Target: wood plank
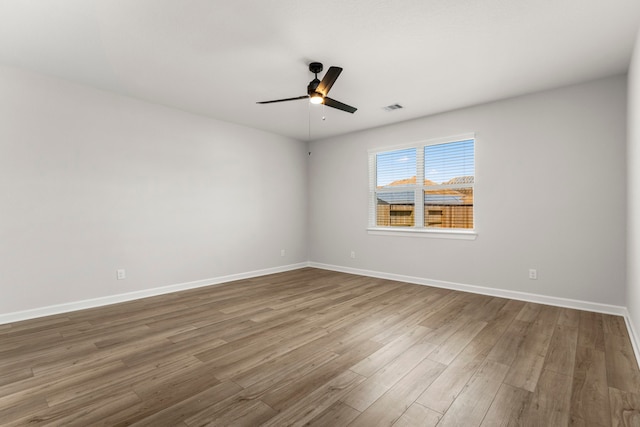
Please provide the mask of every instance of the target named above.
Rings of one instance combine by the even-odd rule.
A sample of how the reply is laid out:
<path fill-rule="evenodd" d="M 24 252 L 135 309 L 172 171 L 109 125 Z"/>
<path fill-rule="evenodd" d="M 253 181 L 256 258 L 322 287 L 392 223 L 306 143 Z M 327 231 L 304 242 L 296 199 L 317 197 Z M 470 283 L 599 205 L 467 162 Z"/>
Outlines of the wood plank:
<path fill-rule="evenodd" d="M 483 420 L 481 426 L 486 427 L 501 427 L 527 425 L 527 421 L 523 415 L 524 411 L 532 397 L 532 392 L 517 388 L 503 383 L 500 387 Z"/>
<path fill-rule="evenodd" d="M 640 373 L 631 344 L 628 337 L 611 334 L 605 334 L 605 355 L 607 374 L 607 382 L 609 386 L 620 390 L 634 393 L 640 390 Z"/>
<path fill-rule="evenodd" d="M 28 337 L 35 338 L 35 334 L 41 337 L 43 332 L 46 336 L 52 333 L 59 335 L 58 328 L 71 324 L 78 325 L 79 323 L 73 322 L 69 315 L 65 314 L 60 314 L 21 321 L 3 325 L 3 329 L 0 330 L 0 337 L 3 343 L 12 343 L 12 338 L 16 338 L 21 341 Z"/>
<path fill-rule="evenodd" d="M 18 422 L 20 419 L 24 421 L 23 425 L 27 424 L 25 417 L 29 417 L 29 414 L 44 414 L 49 408 L 45 398 L 41 396 L 37 396 L 35 397 L 22 399 L 11 405 L 0 406 L 0 419 L 3 425 Z"/>
<path fill-rule="evenodd" d="M 305 328 L 297 335 L 289 339 L 283 339 L 272 344 L 260 349 L 256 349 L 242 356 L 238 355 L 234 356 L 234 359 L 227 358 L 208 363 L 215 369 L 217 378 L 224 380 L 240 375 L 272 359 L 284 356 L 288 353 L 320 337 L 327 335 L 327 330 L 316 328 Z"/>
<path fill-rule="evenodd" d="M 609 390 L 611 413 L 611 427 L 635 427 L 640 426 L 640 393 L 633 393 L 622 391 L 610 386 Z"/>
<path fill-rule="evenodd" d="M 34 374 L 47 369 L 51 365 L 61 360 L 66 361 L 70 359 L 75 359 L 98 350 L 93 342 L 70 342 L 59 337 L 55 338 L 55 344 L 51 343 L 44 348 L 37 346 L 26 348 L 20 348 L 3 356 L 0 360 L 0 372 L 9 372 L 18 370 L 27 363 Z"/>
<path fill-rule="evenodd" d="M 55 391 L 64 390 L 75 385 L 90 388 L 92 383 L 96 382 L 99 378 L 112 373 L 119 372 L 125 367 L 119 360 L 96 368 L 90 371 L 82 371 L 72 375 L 52 375 L 45 377 L 34 377 L 14 383 L 6 385 L 0 388 L 0 409 L 17 404 L 24 399 L 27 399 L 38 396 L 44 396 Z"/>
<path fill-rule="evenodd" d="M 463 353 L 488 355 L 507 329 L 508 329 L 519 312 L 524 305 L 522 301 L 509 301 L 493 318 L 489 319 L 487 326 L 481 330 L 478 334 L 463 351 Z"/>
<path fill-rule="evenodd" d="M 0 374 L 0 387 L 6 385 L 27 379 L 33 376 L 33 372 L 31 368 L 25 367 L 23 363 L 17 363 L 10 368 L 3 368 Z"/>
<path fill-rule="evenodd" d="M 381 328 L 375 336 L 370 339 L 379 342 L 387 344 L 415 327 L 428 316 L 429 312 L 426 307 L 432 310 L 446 299 L 445 296 L 449 294 L 449 291 L 443 292 L 430 292 L 424 292 L 414 298 L 404 306 L 402 310 L 396 311 L 401 318 L 397 321 L 385 328 Z"/>
<path fill-rule="evenodd" d="M 3 426 L 14 426 L 34 425 L 42 423 L 64 426 L 83 426 L 87 425 L 96 426 L 105 426 L 114 425 L 108 421 L 104 422 L 106 418 L 115 416 L 119 417 L 123 416 L 123 411 L 131 407 L 140 401 L 138 397 L 132 392 L 127 392 L 121 393 L 119 392 L 111 395 L 104 395 L 101 399 L 97 399 L 87 403 L 81 404 L 71 402 L 66 405 L 62 405 L 58 407 L 51 407 L 37 412 L 33 412 L 25 418 L 5 424 L 3 421 Z"/>
<path fill-rule="evenodd" d="M 360 413 L 360 412 L 345 404 L 339 401 L 338 401 L 304 425 L 312 427 L 324 427 L 328 426 L 335 427 L 348 426 Z"/>
<path fill-rule="evenodd" d="M 558 324 L 551 339 L 545 359 L 544 368 L 555 372 L 572 376 L 576 360 L 576 351 L 578 339 L 578 328 L 574 327 L 568 327 L 562 324 Z"/>
<path fill-rule="evenodd" d="M 516 320 L 527 323 L 531 323 L 535 321 L 539 314 L 541 309 L 542 309 L 542 305 L 528 302 L 522 307 L 522 310 L 517 314 Z"/>
<path fill-rule="evenodd" d="M 578 343 L 579 346 L 594 348 L 600 350 L 604 350 L 604 323 L 603 314 L 584 311 L 580 311 L 580 319 Z"/>
<path fill-rule="evenodd" d="M 344 371 L 344 372 L 322 385 L 312 392 L 301 398 L 264 424 L 264 427 L 272 426 L 277 427 L 284 425 L 303 425 L 323 412 L 360 383 L 367 378 L 351 371 Z"/>
<path fill-rule="evenodd" d="M 168 406 L 172 406 L 204 391 L 214 387 L 220 383 L 215 376 L 215 371 L 205 364 L 201 364 L 192 368 L 185 369 L 181 371 L 175 371 L 170 374 L 159 379 L 156 378 L 135 384 L 132 388 L 135 393 L 145 404 L 136 411 L 135 417 L 130 417 L 127 421 L 139 420 L 151 415 L 162 410 Z"/>
<path fill-rule="evenodd" d="M 417 326 L 400 337 L 386 345 L 370 356 L 350 368 L 354 372 L 367 377 L 372 375 L 383 366 L 395 359 L 405 351 L 423 339 L 431 330 L 422 326 Z"/>
<path fill-rule="evenodd" d="M 138 427 L 146 426 L 151 427 L 155 427 L 161 425 L 174 426 L 189 418 L 193 417 L 211 407 L 232 397 L 243 389 L 230 381 L 220 383 L 174 405 L 166 407 L 141 419 L 132 418 L 127 420 L 132 425 Z"/>
<path fill-rule="evenodd" d="M 434 350 L 435 346 L 428 343 L 419 343 L 409 348 L 394 360 L 386 365 L 364 381 L 341 399 L 342 402 L 361 412 L 365 411 L 370 405 L 391 388 L 424 359 Z"/>
<path fill-rule="evenodd" d="M 487 357 L 492 360 L 505 365 L 510 365 L 513 363 L 520 348 L 531 327 L 531 323 L 518 320 L 514 320 L 500 338 L 491 349 Z"/>
<path fill-rule="evenodd" d="M 438 423 L 443 415 L 419 404 L 414 403 L 407 409 L 393 425 L 393 427 L 412 427 L 416 426 L 427 427 L 435 427 Z"/>
<path fill-rule="evenodd" d="M 184 422 L 190 426 L 197 426 L 201 425 L 214 426 L 253 426 L 264 425 L 265 422 L 278 413 L 263 402 L 259 401 L 242 401 L 219 412 L 209 419 L 204 419 L 198 416 L 197 421 L 191 421 L 197 417 L 197 415 Z"/>
<path fill-rule="evenodd" d="M 420 404 L 424 406 L 440 413 L 445 413 L 470 379 L 476 372 L 486 358 L 485 354 L 479 353 L 463 353 L 456 358 L 430 386 L 417 398 L 416 403 Z"/>
<path fill-rule="evenodd" d="M 487 322 L 480 322 L 472 320 L 455 332 L 449 337 L 432 352 L 429 354 L 429 358 L 434 361 L 447 365 L 451 363 L 458 355 L 473 339 L 478 333 L 487 326 Z"/>
<path fill-rule="evenodd" d="M 425 358 L 422 362 L 413 369 L 382 396 L 371 405 L 349 425 L 355 427 L 386 426 L 391 425 L 398 420 L 413 403 L 418 396 L 441 374 L 445 366 Z"/>
<path fill-rule="evenodd" d="M 300 377 L 286 378 L 268 390 L 260 399 L 276 410 L 282 410 L 288 407 L 294 402 L 302 396 L 307 395 L 320 386 L 335 377 L 337 373 L 343 372 L 353 366 L 357 361 L 362 360 L 380 348 L 381 344 L 371 341 L 366 340 L 350 348 L 338 357 L 322 365 Z"/>
<path fill-rule="evenodd" d="M 605 357 L 604 352 L 591 347 L 578 346 L 576 351 L 575 362 L 575 368 L 573 372 L 571 404 L 571 424 L 581 425 L 591 423 L 604 426 L 608 425 L 610 421 L 610 410 Z"/>
<path fill-rule="evenodd" d="M 551 336 L 558 321 L 559 315 L 562 309 L 554 306 L 542 305 L 538 314 L 533 322 L 532 331 L 538 333 L 546 334 Z"/>
<path fill-rule="evenodd" d="M 483 300 L 472 299 L 471 305 L 470 303 L 462 313 L 477 321 L 484 322 L 489 322 L 494 320 L 498 314 L 504 310 L 506 305 L 510 301 L 506 299 L 495 297 L 487 297 Z"/>
<path fill-rule="evenodd" d="M 560 311 L 558 319 L 558 325 L 562 325 L 568 327 L 579 328 L 580 320 L 580 310 L 565 308 Z"/>
<path fill-rule="evenodd" d="M 294 371 L 299 370 L 308 365 L 312 367 L 316 367 L 328 362 L 340 356 L 333 351 L 319 351 L 317 345 L 304 345 L 287 353 L 280 357 L 276 357 L 259 364 L 232 377 L 232 380 L 246 389 L 255 384 L 271 380 L 289 376 Z"/>
<path fill-rule="evenodd" d="M 570 407 L 572 380 L 571 376 L 559 374 L 548 370 L 543 370 L 536 388 L 531 399 L 523 412 L 523 416 L 527 425 L 556 426 L 563 426 L 568 424 L 570 417 Z"/>
<path fill-rule="evenodd" d="M 270 403 L 273 408 L 277 403 L 277 408 L 284 407 L 298 396 L 316 387 L 324 379 L 329 379 L 334 371 L 335 364 L 342 363 L 346 366 L 348 362 L 344 363 L 346 358 L 340 359 L 342 357 L 330 352 L 319 352 L 315 357 L 300 360 L 293 365 L 275 375 L 269 375 L 245 388 L 236 395 L 236 399 L 247 400 L 260 399 Z M 277 399 L 270 400 L 270 396 L 277 396 Z M 301 393 L 296 394 L 297 390 Z"/>
<path fill-rule="evenodd" d="M 419 324 L 434 330 L 453 322 L 459 321 L 461 314 L 464 310 L 471 302 L 469 295 L 462 293 L 458 294 L 452 294 L 446 304 L 441 306 L 440 308 L 432 313 Z"/>
<path fill-rule="evenodd" d="M 546 355 L 550 340 L 550 336 L 545 334 L 530 331 L 523 339 L 517 351 L 508 374 L 504 381 L 507 384 L 530 391 L 535 390 L 540 375 L 542 371 Z"/>
<path fill-rule="evenodd" d="M 133 391 L 137 383 L 150 383 L 157 386 L 173 376 L 186 374 L 190 370 L 203 365 L 200 361 L 192 357 L 186 357 L 163 363 L 116 370 L 108 370 L 103 372 L 98 383 L 75 382 L 67 385 L 63 388 L 57 387 L 47 392 L 47 401 L 50 406 L 59 405 L 66 402 L 80 399 L 84 396 L 90 398 L 97 393 L 110 392 L 114 390 Z"/>
<path fill-rule="evenodd" d="M 467 426 L 480 425 L 501 385 L 509 369 L 509 366 L 487 359 L 469 381 L 463 390 L 456 398 L 445 414 L 438 425 L 439 427 L 456 426 Z"/>
<path fill-rule="evenodd" d="M 626 325 L 623 317 L 621 316 L 608 315 L 602 314 L 603 322 L 603 329 L 605 334 L 611 334 L 616 335 L 620 337 L 627 337 L 628 335 Z"/>

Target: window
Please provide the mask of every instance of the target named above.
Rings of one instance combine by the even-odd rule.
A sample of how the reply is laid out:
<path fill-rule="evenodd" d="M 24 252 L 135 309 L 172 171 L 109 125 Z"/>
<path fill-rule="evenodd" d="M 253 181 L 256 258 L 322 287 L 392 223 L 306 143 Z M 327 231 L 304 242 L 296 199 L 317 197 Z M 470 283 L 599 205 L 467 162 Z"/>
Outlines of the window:
<path fill-rule="evenodd" d="M 458 137 L 429 141 L 399 149 L 369 152 L 370 195 L 369 224 L 370 229 L 381 230 L 426 231 L 470 231 L 474 229 L 475 138 L 472 134 Z"/>

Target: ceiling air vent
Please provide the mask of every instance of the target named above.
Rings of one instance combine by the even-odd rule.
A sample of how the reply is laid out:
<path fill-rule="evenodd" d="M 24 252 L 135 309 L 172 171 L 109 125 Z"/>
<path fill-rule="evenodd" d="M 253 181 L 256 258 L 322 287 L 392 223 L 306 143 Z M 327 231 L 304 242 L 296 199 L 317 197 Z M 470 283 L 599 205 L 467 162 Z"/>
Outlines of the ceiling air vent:
<path fill-rule="evenodd" d="M 396 103 L 382 108 L 386 111 L 392 111 L 400 109 L 404 108 L 403 107 L 402 105 Z"/>

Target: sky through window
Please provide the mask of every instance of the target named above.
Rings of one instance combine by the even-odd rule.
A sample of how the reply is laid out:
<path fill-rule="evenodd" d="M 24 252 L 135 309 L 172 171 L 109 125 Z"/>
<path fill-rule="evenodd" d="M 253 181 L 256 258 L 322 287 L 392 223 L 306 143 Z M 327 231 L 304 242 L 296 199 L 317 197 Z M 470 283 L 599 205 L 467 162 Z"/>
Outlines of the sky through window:
<path fill-rule="evenodd" d="M 474 155 L 474 139 L 431 145 L 424 147 L 424 174 L 425 178 L 438 184 L 444 183 L 456 177 L 473 176 L 475 172 L 474 167 L 475 162 Z M 416 160 L 417 152 L 416 148 L 403 149 L 376 154 L 377 187 L 382 187 L 401 180 L 409 180 L 416 175 L 417 164 Z"/>

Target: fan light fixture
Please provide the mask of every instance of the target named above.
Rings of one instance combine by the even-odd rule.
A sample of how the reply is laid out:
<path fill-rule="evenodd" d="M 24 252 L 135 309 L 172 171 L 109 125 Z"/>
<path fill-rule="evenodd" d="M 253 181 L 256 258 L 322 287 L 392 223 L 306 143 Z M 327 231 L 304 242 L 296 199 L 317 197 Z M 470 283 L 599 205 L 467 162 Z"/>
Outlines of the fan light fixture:
<path fill-rule="evenodd" d="M 311 95 L 310 96 L 310 102 L 313 104 L 322 104 L 324 99 L 323 98 L 322 94 L 318 93 L 319 92 L 315 92 Z"/>

